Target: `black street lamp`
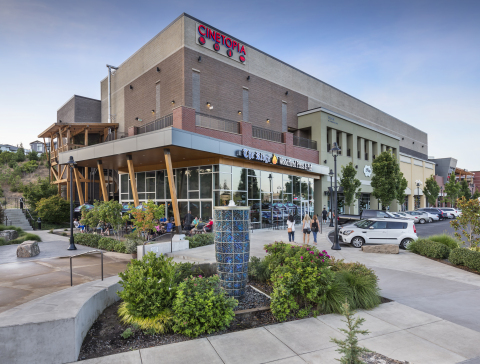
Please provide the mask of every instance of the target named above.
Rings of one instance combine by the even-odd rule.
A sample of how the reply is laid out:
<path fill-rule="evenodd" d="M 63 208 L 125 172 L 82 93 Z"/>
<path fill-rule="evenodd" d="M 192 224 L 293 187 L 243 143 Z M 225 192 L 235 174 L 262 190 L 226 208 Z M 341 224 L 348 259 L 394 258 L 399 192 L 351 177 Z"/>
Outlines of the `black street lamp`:
<path fill-rule="evenodd" d="M 329 175 L 331 180 L 330 195 L 330 211 L 331 217 L 329 227 L 334 227 L 333 222 L 333 184 L 333 175 L 334 173 L 332 169 L 330 169 Z"/>
<path fill-rule="evenodd" d="M 335 207 L 335 233 L 334 244 L 332 247 L 333 250 L 341 250 L 338 239 L 338 213 L 337 192 L 337 157 L 341 151 L 340 146 L 339 148 L 336 142 L 335 142 L 333 147 L 331 151 L 334 158 L 334 176 L 335 180 L 334 187 L 335 191 L 334 195 Z"/>
<path fill-rule="evenodd" d="M 73 201 L 73 168 L 74 170 L 76 164 L 73 158 L 73 156 L 70 156 L 68 163 L 67 163 L 70 169 L 70 245 L 68 249 L 69 250 L 77 250 L 77 249 L 74 243 L 73 230 L 73 218 L 74 214 Z"/>
<path fill-rule="evenodd" d="M 420 184 L 418 181 L 416 184 L 417 188 L 418 204 L 419 205 L 415 204 L 416 205 L 415 208 L 416 209 L 420 208 L 420 199 L 419 190 Z"/>

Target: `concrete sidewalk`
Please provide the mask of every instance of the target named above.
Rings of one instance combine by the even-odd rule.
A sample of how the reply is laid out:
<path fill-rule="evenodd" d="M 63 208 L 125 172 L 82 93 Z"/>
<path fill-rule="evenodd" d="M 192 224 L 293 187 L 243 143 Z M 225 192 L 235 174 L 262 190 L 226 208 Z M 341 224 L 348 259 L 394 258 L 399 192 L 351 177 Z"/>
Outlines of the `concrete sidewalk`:
<path fill-rule="evenodd" d="M 345 328 L 341 315 L 330 314 L 306 319 L 273 325 L 179 343 L 166 345 L 82 361 L 86 364 L 118 363 L 125 364 L 194 363 L 199 364 L 222 363 L 230 364 L 280 363 L 335 363 L 340 356 L 336 351 L 336 345 L 331 342 L 331 338 L 343 338 L 339 328 Z M 369 311 L 361 311 L 357 314 L 366 319 L 363 327 L 371 332 L 368 336 L 361 338 L 360 345 L 397 360 L 405 360 L 417 364 L 454 364 L 480 355 L 480 348 L 476 344 L 480 339 L 479 333 L 395 302 L 389 302 Z"/>

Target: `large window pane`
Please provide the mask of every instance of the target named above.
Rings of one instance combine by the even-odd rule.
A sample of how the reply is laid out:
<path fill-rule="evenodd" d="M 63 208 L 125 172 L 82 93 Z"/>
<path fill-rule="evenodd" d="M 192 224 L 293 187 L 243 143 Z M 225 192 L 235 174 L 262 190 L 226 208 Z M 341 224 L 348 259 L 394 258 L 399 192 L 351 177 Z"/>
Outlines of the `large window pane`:
<path fill-rule="evenodd" d="M 141 173 L 136 173 L 137 185 L 137 192 L 140 193 L 144 193 L 145 191 L 145 172 L 139 172 Z"/>
<path fill-rule="evenodd" d="M 165 189 L 166 199 L 171 199 L 171 196 L 169 183 L 169 179 L 167 175 L 167 173 L 165 173 L 165 187 L 166 187 Z"/>
<path fill-rule="evenodd" d="M 203 166 L 199 167 L 199 173 L 211 173 L 212 171 L 212 166 L 210 165 L 206 165 L 208 166 Z"/>
<path fill-rule="evenodd" d="M 187 177 L 186 173 L 187 169 L 183 168 L 184 169 L 176 169 L 177 194 L 177 198 L 180 199 L 187 199 Z"/>
<path fill-rule="evenodd" d="M 265 203 L 271 203 L 272 201 L 272 194 L 268 193 L 262 193 L 262 202 Z"/>
<path fill-rule="evenodd" d="M 248 170 L 246 168 L 236 167 L 232 167 L 232 189 L 242 191 L 246 191 L 247 189 L 247 174 Z"/>
<path fill-rule="evenodd" d="M 314 188 L 314 181 L 313 179 L 309 179 L 309 199 L 312 200 L 314 199 L 314 194 L 313 196 Z"/>
<path fill-rule="evenodd" d="M 248 176 L 248 198 L 251 199 L 260 199 L 260 193 L 258 181 L 257 177 Z"/>
<path fill-rule="evenodd" d="M 250 206 L 250 218 L 252 223 L 255 223 L 260 222 L 260 201 L 258 200 L 249 200 L 248 202 L 248 206 Z M 253 226 L 254 228 L 258 228 L 260 227 L 259 224 L 254 224 Z"/>
<path fill-rule="evenodd" d="M 283 189 L 284 193 L 292 193 L 293 180 L 293 176 L 289 175 L 283 175 Z"/>
<path fill-rule="evenodd" d="M 229 191 L 215 191 L 214 194 L 214 202 L 215 206 L 228 206 L 229 202 L 231 198 L 231 192 Z"/>
<path fill-rule="evenodd" d="M 165 179 L 164 174 L 165 176 L 165 171 L 157 171 L 156 174 L 156 198 L 159 199 L 165 199 Z"/>
<path fill-rule="evenodd" d="M 258 170 L 249 169 L 248 171 L 248 175 L 251 176 L 261 177 L 260 176 L 260 171 Z"/>
<path fill-rule="evenodd" d="M 146 192 L 153 193 L 155 196 L 155 177 L 151 178 L 147 178 L 146 181 Z"/>
<path fill-rule="evenodd" d="M 272 185 L 273 199 L 279 199 L 281 198 L 282 186 L 282 174 L 278 173 L 272 173 Z"/>
<path fill-rule="evenodd" d="M 212 217 L 212 205 L 210 201 L 202 201 L 201 204 L 201 210 L 202 220 L 204 221 L 208 221 L 209 218 Z"/>
<path fill-rule="evenodd" d="M 201 174 L 200 177 L 200 198 L 212 198 L 212 174 Z"/>
<path fill-rule="evenodd" d="M 128 178 L 128 174 L 122 174 L 120 175 L 121 193 L 124 194 L 128 194 L 128 184 L 129 186 Z"/>
<path fill-rule="evenodd" d="M 221 173 L 219 175 L 219 183 L 220 189 L 225 190 L 231 190 L 231 178 L 232 178 L 231 174 Z"/>
<path fill-rule="evenodd" d="M 184 221 L 185 216 L 188 212 L 188 202 L 178 202 L 180 218 L 182 222 L 183 225 Z"/>
<path fill-rule="evenodd" d="M 246 206 L 247 198 L 247 192 L 243 191 L 236 191 L 234 192 L 233 193 L 233 201 L 235 202 L 236 206 Z"/>
<path fill-rule="evenodd" d="M 190 210 L 193 217 L 196 218 L 200 217 L 200 201 L 190 201 L 189 204 L 189 210 Z"/>
<path fill-rule="evenodd" d="M 290 202 L 291 204 L 292 200 L 292 194 L 284 194 L 283 197 L 283 201 L 286 202 Z"/>
<path fill-rule="evenodd" d="M 190 191 L 193 190 L 199 190 L 199 179 L 198 168 L 196 167 L 192 167 L 194 168 L 189 168 L 188 173 L 188 188 Z"/>
<path fill-rule="evenodd" d="M 273 177 L 271 172 L 263 171 L 261 171 L 261 188 L 262 192 L 271 192 L 271 186 Z"/>
<path fill-rule="evenodd" d="M 191 199 L 198 199 L 199 197 L 199 191 L 194 191 L 192 192 L 188 192 L 188 198 Z"/>
<path fill-rule="evenodd" d="M 292 176 L 293 180 L 293 195 L 294 199 L 299 199 L 301 195 L 301 178 L 296 176 Z"/>
<path fill-rule="evenodd" d="M 301 195 L 303 200 L 308 200 L 308 181 L 309 179 L 305 177 L 302 177 L 301 180 Z"/>

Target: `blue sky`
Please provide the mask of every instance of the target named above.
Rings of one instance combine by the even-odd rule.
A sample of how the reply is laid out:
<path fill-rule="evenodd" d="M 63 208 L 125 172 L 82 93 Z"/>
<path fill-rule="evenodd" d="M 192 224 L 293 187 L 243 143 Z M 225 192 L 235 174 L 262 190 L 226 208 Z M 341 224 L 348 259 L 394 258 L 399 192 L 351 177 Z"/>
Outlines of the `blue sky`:
<path fill-rule="evenodd" d="M 100 82 L 107 74 L 106 64 L 120 64 L 183 12 L 187 13 L 364 101 L 428 133 L 429 137 L 429 155 L 437 157 L 453 157 L 459 159 L 458 166 L 472 170 L 480 170 L 480 44 L 480 1 L 458 1 L 217 1 L 46 1 L 0 0 L 0 143 L 28 145 L 42 131 L 55 121 L 57 109 L 74 94 L 99 98 Z"/>

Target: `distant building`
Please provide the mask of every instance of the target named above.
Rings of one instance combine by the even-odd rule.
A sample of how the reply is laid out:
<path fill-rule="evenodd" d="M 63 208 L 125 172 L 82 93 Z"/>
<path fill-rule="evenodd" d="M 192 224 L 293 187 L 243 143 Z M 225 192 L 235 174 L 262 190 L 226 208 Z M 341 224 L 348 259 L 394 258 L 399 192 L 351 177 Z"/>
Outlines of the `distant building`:
<path fill-rule="evenodd" d="M 42 154 L 46 152 L 45 149 L 45 145 L 41 142 L 37 140 L 31 143 L 30 142 L 31 150 L 36 152 L 40 154 Z"/>
<path fill-rule="evenodd" d="M 11 146 L 13 145 L 4 144 L 0 144 L 0 149 L 2 152 L 5 151 L 16 152 L 18 148 L 19 147 Z"/>

